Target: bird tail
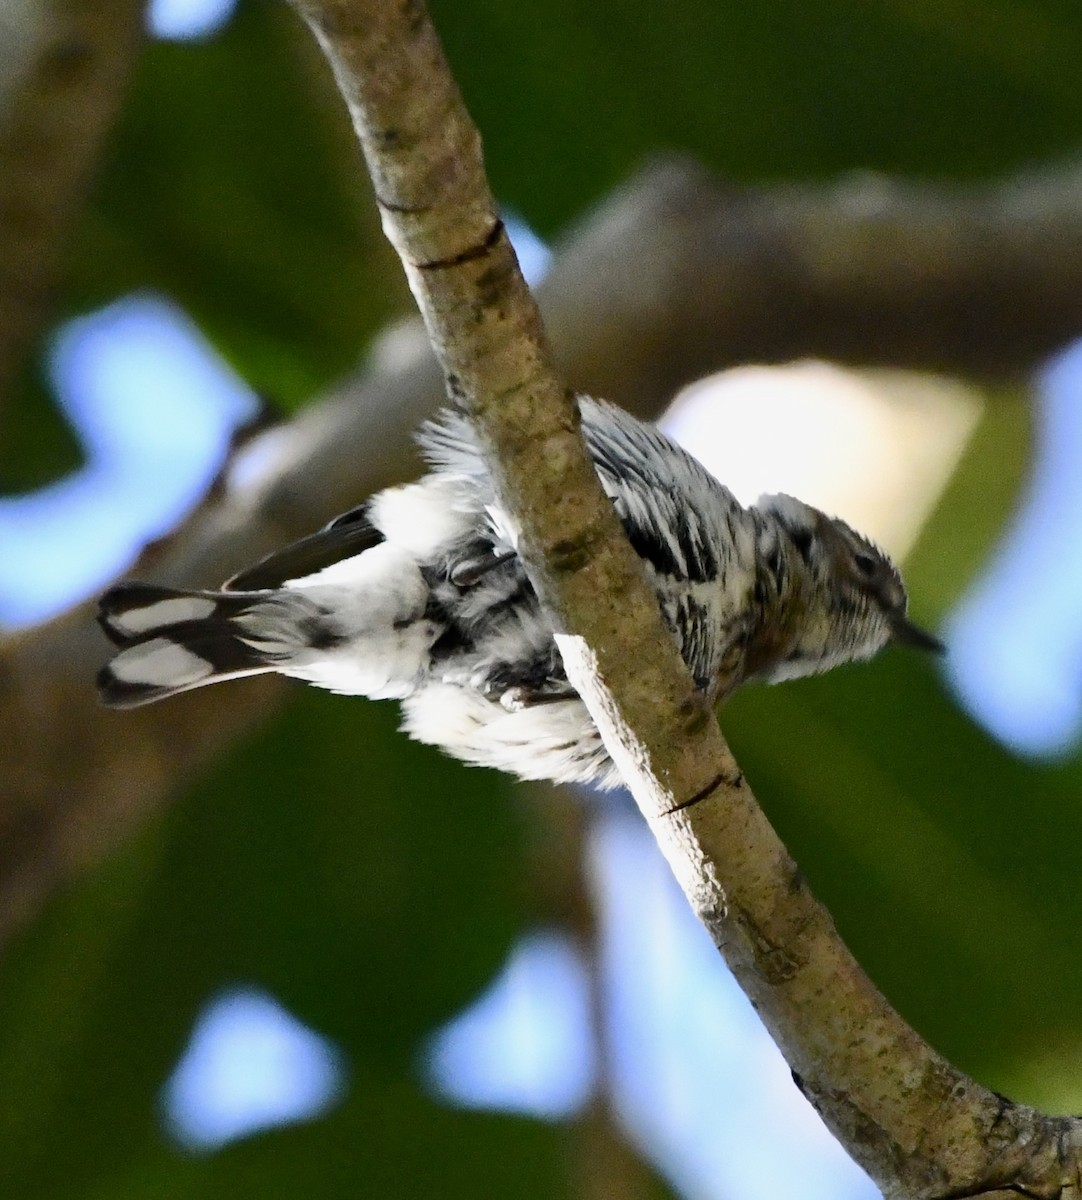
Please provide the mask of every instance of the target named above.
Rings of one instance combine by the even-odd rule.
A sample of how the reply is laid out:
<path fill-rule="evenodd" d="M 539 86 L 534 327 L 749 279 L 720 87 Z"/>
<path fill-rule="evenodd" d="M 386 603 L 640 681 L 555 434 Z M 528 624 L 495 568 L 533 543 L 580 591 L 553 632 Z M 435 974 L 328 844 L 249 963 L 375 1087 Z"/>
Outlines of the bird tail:
<path fill-rule="evenodd" d="M 105 706 L 121 709 L 139 706 L 194 688 L 236 677 L 260 673 L 274 669 L 274 662 L 244 641 L 244 628 L 235 621 L 257 601 L 266 599 L 266 593 L 184 591 L 140 583 L 125 583 L 112 588 L 100 599 L 98 621 L 105 633 L 121 649 L 98 674 L 99 695 Z"/>

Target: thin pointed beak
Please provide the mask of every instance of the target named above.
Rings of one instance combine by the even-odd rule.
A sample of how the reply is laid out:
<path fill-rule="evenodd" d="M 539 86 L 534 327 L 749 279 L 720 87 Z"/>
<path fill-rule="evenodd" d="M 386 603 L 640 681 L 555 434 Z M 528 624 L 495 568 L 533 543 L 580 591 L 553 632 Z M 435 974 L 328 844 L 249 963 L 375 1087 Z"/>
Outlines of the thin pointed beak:
<path fill-rule="evenodd" d="M 904 615 L 898 614 L 891 619 L 891 631 L 892 639 L 899 644 L 940 655 L 946 653 L 946 647 L 938 638 L 913 624 Z"/>

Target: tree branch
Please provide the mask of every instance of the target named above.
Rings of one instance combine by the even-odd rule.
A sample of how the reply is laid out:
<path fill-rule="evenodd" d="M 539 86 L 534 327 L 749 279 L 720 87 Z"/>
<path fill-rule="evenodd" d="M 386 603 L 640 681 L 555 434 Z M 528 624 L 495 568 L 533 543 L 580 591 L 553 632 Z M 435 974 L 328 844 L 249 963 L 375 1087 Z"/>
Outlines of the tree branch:
<path fill-rule="evenodd" d="M 92 169 L 121 100 L 143 36 L 144 0 L 38 0 L 15 6 L 7 15 L 11 25 L 0 53 L 0 404 L 6 397 L 17 372 L 47 316 L 65 244 L 84 199 Z"/>
<path fill-rule="evenodd" d="M 331 62 L 368 161 L 388 236 L 399 252 L 453 397 L 467 407 L 485 446 L 501 498 L 520 526 L 519 546 L 532 581 L 555 622 L 569 675 L 586 702 L 687 895 L 784 1050 L 806 1095 L 889 1196 L 969 1196 L 1002 1184 L 1023 1185 L 1044 1196 L 1078 1186 L 1076 1126 L 1009 1104 L 961 1075 L 907 1027 L 860 970 L 755 803 L 662 623 L 657 603 L 578 438 L 577 409 L 555 371 L 538 312 L 519 272 L 484 177 L 479 144 L 420 0 L 294 0 Z"/>
<path fill-rule="evenodd" d="M 917 182 L 864 173 L 830 183 L 753 188 L 725 185 L 687 162 L 664 163 L 651 178 L 656 227 L 640 228 L 641 248 L 621 235 L 643 201 L 644 182 L 637 179 L 584 222 L 575 234 L 589 233 L 590 261 L 582 264 L 563 255 L 538 292 L 548 329 L 556 346 L 575 345 L 574 359 L 559 358 L 574 386 L 589 392 L 604 378 L 610 397 L 633 407 L 646 387 L 666 396 L 689 379 L 738 362 L 784 362 L 808 356 L 831 358 L 854 365 L 893 365 L 994 379 L 1020 374 L 1082 333 L 1082 164 L 1073 163 L 971 185 Z M 593 351 L 567 322 L 595 306 L 611 315 L 627 357 L 624 372 L 607 361 L 612 347 L 604 336 Z M 549 310 L 549 287 L 575 299 L 576 303 Z"/>
<path fill-rule="evenodd" d="M 644 735 L 638 749 L 647 755 L 650 769 L 640 781 L 652 794 L 645 806 L 660 814 L 674 808 L 673 797 L 698 794 L 721 774 L 736 776 L 711 715 L 695 689 L 662 622 L 658 606 L 581 443 L 577 405 L 556 372 L 536 305 L 522 278 L 483 174 L 479 139 L 467 115 L 423 6 L 415 0 L 296 0 L 328 57 L 352 116 L 372 175 L 386 233 L 401 257 L 453 399 L 465 405 L 484 444 L 501 499 L 519 524 L 519 548 L 533 583 L 559 629 L 584 638 L 630 726 Z"/>

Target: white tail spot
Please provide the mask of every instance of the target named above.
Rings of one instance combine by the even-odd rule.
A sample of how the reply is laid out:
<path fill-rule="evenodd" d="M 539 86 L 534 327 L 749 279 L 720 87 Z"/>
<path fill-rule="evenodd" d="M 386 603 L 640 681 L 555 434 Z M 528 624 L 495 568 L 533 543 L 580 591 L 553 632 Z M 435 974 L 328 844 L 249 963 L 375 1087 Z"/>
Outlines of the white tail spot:
<path fill-rule="evenodd" d="M 157 638 L 122 652 L 111 663 L 112 674 L 121 682 L 162 687 L 179 687 L 191 685 L 213 674 L 213 666 L 204 659 L 174 642 L 164 638 Z"/>
<path fill-rule="evenodd" d="M 184 621 L 203 619 L 211 615 L 216 607 L 216 602 L 210 598 L 195 596 L 177 596 L 109 615 L 110 623 L 121 632 L 132 635 Z"/>

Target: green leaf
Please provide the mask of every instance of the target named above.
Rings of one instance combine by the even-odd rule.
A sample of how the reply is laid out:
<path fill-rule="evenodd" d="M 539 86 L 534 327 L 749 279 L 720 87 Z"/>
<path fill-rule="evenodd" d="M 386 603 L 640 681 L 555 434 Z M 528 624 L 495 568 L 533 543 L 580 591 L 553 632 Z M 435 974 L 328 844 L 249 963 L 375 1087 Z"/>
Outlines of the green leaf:
<path fill-rule="evenodd" d="M 566 1176 L 566 1134 L 557 1126 L 517 1118 L 455 1111 L 435 1104 L 407 1082 L 359 1081 L 351 1098 L 324 1119 L 247 1138 L 211 1156 L 192 1158 L 158 1145 L 149 1148 L 87 1191 L 64 1189 L 55 1193 L 58 1200 L 111 1200 L 118 1196 L 137 1196 L 142 1200 L 234 1200 L 240 1197 L 258 1197 L 262 1200 L 351 1200 L 359 1195 L 408 1200 L 426 1196 L 467 1200 L 480 1196 L 508 1195 L 520 1200 L 555 1200 L 572 1194 Z"/>
<path fill-rule="evenodd" d="M 1080 762 L 1054 768 L 1022 762 L 997 745 L 956 708 L 933 675 L 931 665 L 897 650 L 868 668 L 842 671 L 820 680 L 750 693 L 724 722 L 733 746 L 765 809 L 861 963 L 900 1010 L 943 1054 L 984 1082 L 1035 1104 L 1050 1101 L 1033 1078 L 1022 1095 L 1015 1087 L 1035 1049 L 1055 1038 L 1056 1044 L 1082 1045 L 1082 963 L 1060 950 L 1082 919 L 1073 863 L 1082 829 Z"/>
<path fill-rule="evenodd" d="M 564 1133 L 558 1128 L 533 1121 L 452 1111 L 427 1100 L 407 1084 L 369 1087 L 362 1080 L 355 1099 L 331 1118 L 302 1129 L 283 1131 L 227 1150 L 199 1180 L 199 1186 L 188 1194 L 204 1200 L 232 1200 L 239 1196 L 257 1196 L 271 1200 L 293 1200 L 298 1196 L 351 1200 L 359 1194 L 412 1200 L 422 1196 L 467 1198 L 502 1195 L 541 1200 L 570 1194 L 563 1166 Z"/>
<path fill-rule="evenodd" d="M 1023 389 L 990 391 L 984 412 L 938 506 L 938 511 L 922 532 L 919 541 L 904 563 L 904 572 L 916 617 L 930 622 L 930 613 L 941 617 L 958 598 L 964 585 L 978 574 L 1012 518 L 1031 469 L 1035 396 Z"/>

